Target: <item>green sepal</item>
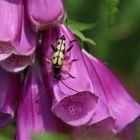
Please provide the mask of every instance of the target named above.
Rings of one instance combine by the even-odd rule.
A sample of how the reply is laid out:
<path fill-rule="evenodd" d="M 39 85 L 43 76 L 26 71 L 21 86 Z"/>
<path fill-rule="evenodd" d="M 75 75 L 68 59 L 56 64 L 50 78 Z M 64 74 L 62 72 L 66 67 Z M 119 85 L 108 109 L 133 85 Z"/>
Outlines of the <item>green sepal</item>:
<path fill-rule="evenodd" d="M 94 29 L 96 27 L 96 23 L 85 23 L 79 22 L 72 20 L 68 20 L 68 25 L 67 25 L 70 29 L 74 30 L 83 31 Z"/>
<path fill-rule="evenodd" d="M 93 46 L 97 45 L 96 44 L 92 39 L 85 37 L 85 35 L 81 32 L 83 31 L 90 30 L 94 28 L 95 28 L 96 24 L 97 23 L 83 23 L 72 20 L 69 19 L 67 14 L 65 11 L 65 15 L 64 22 L 65 26 L 66 26 L 76 35 L 77 39 L 78 42 L 81 48 L 83 48 L 83 46 L 84 42 L 89 44 Z"/>
<path fill-rule="evenodd" d="M 92 39 L 85 37 L 85 35 L 79 31 L 77 30 L 72 30 L 72 32 L 81 40 L 80 43 L 81 41 L 80 45 L 84 43 L 83 42 L 87 43 L 93 46 L 97 45 L 96 44 Z M 80 46 L 83 47 L 83 46 L 84 45 Z"/>

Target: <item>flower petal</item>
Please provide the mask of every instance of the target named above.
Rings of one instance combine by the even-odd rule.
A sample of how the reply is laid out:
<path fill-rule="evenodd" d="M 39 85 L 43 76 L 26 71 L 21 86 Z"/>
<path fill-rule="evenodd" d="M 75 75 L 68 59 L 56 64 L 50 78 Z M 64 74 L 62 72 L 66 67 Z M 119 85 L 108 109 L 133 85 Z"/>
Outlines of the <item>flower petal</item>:
<path fill-rule="evenodd" d="M 20 37 L 21 25 L 21 0 L 1 0 L 0 3 L 0 28 L 1 26 L 0 35 L 0 60 L 2 60 L 10 56 L 15 50 L 14 51 L 14 46 L 13 44 L 14 40 L 19 38 Z"/>
<path fill-rule="evenodd" d="M 18 55 L 22 55 L 26 56 L 30 55 L 34 53 L 37 45 L 37 41 L 38 37 L 37 38 L 37 33 L 34 32 L 30 27 L 29 22 L 27 18 L 27 17 L 26 13 L 27 14 L 24 9 L 23 7 L 23 13 L 22 28 L 20 40 L 17 40 L 16 44 L 15 42 L 16 54 Z"/>
<path fill-rule="evenodd" d="M 62 20 L 63 20 L 64 14 L 64 9 L 62 0 L 27 0 L 27 9 L 29 18 L 32 25 L 35 31 L 36 31 L 44 29 L 49 26 L 53 26 L 55 25 Z"/>
<path fill-rule="evenodd" d="M 48 74 L 46 81 L 49 81 L 50 86 L 48 86 L 48 90 L 49 89 L 53 88 L 52 97 L 53 95 L 53 103 L 52 110 L 56 116 L 57 116 L 62 119 L 66 123 L 74 126 L 78 126 L 86 124 L 91 118 L 95 110 L 95 107 L 98 101 L 98 95 L 96 95 L 93 89 L 94 89 L 92 84 L 88 73 L 83 60 L 81 51 L 77 42 L 78 41 L 73 41 L 73 48 L 66 54 L 65 58 L 64 63 L 67 64 L 71 63 L 71 64 L 66 66 L 61 67 L 66 71 L 65 75 L 61 70 L 61 79 L 59 80 L 55 79 L 54 76 L 54 71 L 50 73 L 48 71 L 49 69 L 53 69 L 52 63 L 46 62 L 46 58 L 52 59 L 53 57 L 53 51 L 51 47 L 51 45 L 55 45 L 57 42 L 56 38 L 58 35 L 59 39 L 63 35 L 65 36 L 66 40 L 66 44 L 65 49 L 67 50 L 70 46 L 70 41 L 75 40 L 75 38 L 71 32 L 63 25 L 61 25 L 57 28 L 48 30 L 45 34 L 45 35 L 43 43 L 43 50 L 42 52 L 44 57 L 43 64 L 44 70 L 46 74 L 47 76 Z M 70 77 L 69 74 L 74 76 L 75 78 Z M 72 63 L 71 62 L 73 61 L 71 60 L 78 60 Z"/>
<path fill-rule="evenodd" d="M 12 45 L 10 44 L 12 43 L 6 42 L 0 42 L 0 61 L 1 61 L 7 58 L 11 55 L 13 55 L 11 54 L 15 52 L 15 51 Z"/>
<path fill-rule="evenodd" d="M 35 65 L 33 65 L 30 69 L 24 82 L 20 93 L 20 97 L 19 102 L 17 114 L 17 124 L 16 139 L 19 140 L 29 140 L 33 139 L 31 138 L 33 133 L 38 132 L 42 133 L 46 131 L 53 132 L 57 132 L 61 129 L 60 128 L 55 117 L 51 112 L 51 99 L 49 93 L 46 92 L 44 85 L 39 68 Z"/>
<path fill-rule="evenodd" d="M 7 125 L 12 118 L 14 114 L 14 106 L 16 102 L 16 99 L 19 87 L 20 81 L 19 74 L 16 74 L 10 73 L 4 70 L 0 67 L 0 90 L 1 88 L 0 97 L 0 126 L 2 126 Z"/>
<path fill-rule="evenodd" d="M 35 56 L 34 55 L 30 56 L 26 56 L 14 55 L 15 54 L 12 55 L 8 58 L 7 59 L 0 62 L 1 67 L 2 67 L 6 70 L 10 72 L 18 72 L 24 69 L 29 65 L 33 64 L 34 62 L 34 58 Z"/>
<path fill-rule="evenodd" d="M 95 112 L 92 117 L 92 121 L 91 119 L 90 124 L 94 124 L 104 120 L 105 119 L 110 118 L 115 119 L 110 110 L 109 109 L 106 97 L 104 93 L 104 90 L 102 86 L 100 80 L 99 82 L 99 77 L 97 73 L 95 68 L 93 66 L 91 62 L 90 62 L 88 57 L 84 54 L 83 57 L 84 61 L 85 59 L 85 64 L 88 72 L 91 79 L 92 84 L 94 87 L 94 91 L 97 95 L 98 93 L 99 98 L 98 103 L 96 107 Z"/>
<path fill-rule="evenodd" d="M 114 133 L 118 133 L 120 131 L 127 125 L 135 120 L 140 114 L 140 107 L 128 93 L 124 88 L 117 78 L 114 75 L 107 67 L 107 66 L 100 61 L 95 58 L 84 51 L 83 52 L 83 53 L 85 60 L 90 62 L 91 64 L 90 68 L 89 66 L 88 68 L 90 72 L 93 69 L 95 69 L 98 76 L 98 82 L 100 82 L 100 86 L 104 89 L 104 92 L 99 92 L 101 93 L 101 97 L 108 106 L 110 112 L 114 119 L 115 119 L 114 128 L 112 128 L 112 132 Z M 93 78 L 91 74 L 91 79 L 95 81 L 94 76 Z M 91 123 L 92 125 L 92 122 Z"/>
<path fill-rule="evenodd" d="M 112 140 L 112 136 L 113 137 L 110 131 L 114 125 L 114 119 L 113 121 L 112 117 L 105 119 L 101 121 L 98 123 L 97 123 L 92 126 L 84 126 L 82 127 L 74 128 L 73 133 L 74 140 L 78 140 L 76 139 L 83 140 L 87 139 L 90 140 Z"/>
<path fill-rule="evenodd" d="M 131 123 L 122 130 L 118 135 L 118 136 L 120 139 L 118 140 L 134 140 L 135 139 L 134 136 L 135 138 L 136 126 L 136 121 L 135 121 Z"/>

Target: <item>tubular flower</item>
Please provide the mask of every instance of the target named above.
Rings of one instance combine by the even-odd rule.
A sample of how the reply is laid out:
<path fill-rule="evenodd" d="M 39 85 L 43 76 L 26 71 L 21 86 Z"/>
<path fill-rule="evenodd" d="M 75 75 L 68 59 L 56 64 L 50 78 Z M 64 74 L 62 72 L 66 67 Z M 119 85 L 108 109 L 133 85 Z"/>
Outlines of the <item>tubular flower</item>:
<path fill-rule="evenodd" d="M 135 121 L 140 114 L 140 106 L 128 93 L 116 77 L 103 62 L 88 54 L 85 50 L 81 50 L 76 39 L 71 31 L 62 24 L 60 24 L 64 17 L 64 11 L 63 0 L 0 0 L 0 64 L 0 116 L 0 126 L 4 126 L 7 125 L 14 115 L 15 103 L 18 101 L 16 113 L 16 140 L 32 140 L 33 133 L 45 133 L 46 131 L 56 133 L 60 132 L 72 134 L 73 140 L 82 139 L 84 140 L 88 138 L 92 140 L 109 140 L 113 137 L 122 139 L 123 140 L 133 140 L 133 137 L 135 129 Z M 41 41 L 42 72 L 40 67 L 35 63 L 36 48 L 38 44 L 40 46 Z M 15 72 L 19 72 L 29 66 L 31 65 L 23 82 L 20 86 L 20 74 Z M 71 22 L 71 28 L 77 27 L 78 23 Z M 78 28 L 81 30 L 89 28 L 83 24 L 80 24 L 82 28 Z M 38 32 L 43 30 L 40 35 L 44 38 L 38 38 Z M 92 43 L 90 39 L 84 39 Z"/>
<path fill-rule="evenodd" d="M 59 22 L 63 20 L 64 16 L 64 12 L 63 1 L 61 0 L 27 0 L 27 10 L 28 14 L 31 24 L 32 25 L 34 30 L 36 31 L 44 29 L 47 27 L 53 26 L 57 24 Z"/>
<path fill-rule="evenodd" d="M 136 127 L 136 122 L 133 122 L 125 127 L 125 128 L 116 135 L 114 136 L 110 135 L 107 131 L 108 131 L 108 127 L 105 127 L 108 125 L 109 127 L 111 121 L 110 120 L 106 120 L 106 121 L 100 123 L 99 125 L 99 122 L 96 126 L 98 125 L 98 127 L 95 127 L 94 125 L 94 130 L 91 131 L 91 129 L 87 127 L 86 128 L 82 128 L 74 129 L 73 134 L 73 140 L 86 140 L 84 139 L 93 140 L 134 140 L 135 138 L 134 139 Z M 108 124 L 109 122 L 109 126 Z M 100 128 L 99 126 L 100 124 Z"/>
<path fill-rule="evenodd" d="M 5 59 L 9 57 L 11 54 L 15 52 L 15 49 L 14 44 L 16 39 L 17 41 L 20 37 L 21 27 L 22 18 L 21 15 L 22 13 L 21 0 L 1 0 L 0 3 L 0 28 L 1 26 L 0 33 L 0 61 Z"/>
<path fill-rule="evenodd" d="M 54 132 L 60 131 L 57 121 L 55 117 L 51 112 L 50 107 L 51 109 L 51 98 L 49 97 L 49 93 L 46 92 L 44 85 L 39 68 L 35 65 L 33 65 L 28 72 L 28 73 L 21 89 L 20 95 L 19 97 L 19 101 L 17 115 L 17 125 L 16 140 L 31 140 L 32 138 L 33 133 L 38 132 L 42 133 L 46 131 L 50 132 Z"/>
<path fill-rule="evenodd" d="M 4 126 L 8 124 L 9 122 L 13 117 L 14 113 L 14 106 L 16 102 L 16 99 L 17 95 L 20 82 L 19 74 L 16 74 L 10 73 L 6 71 L 0 67 L 0 90 L 1 88 L 0 97 L 0 126 Z"/>
<path fill-rule="evenodd" d="M 100 61 L 95 58 L 84 51 L 83 50 L 83 54 L 87 68 L 90 72 L 90 77 L 94 82 L 95 78 L 92 74 L 91 71 L 92 69 L 92 72 L 95 71 L 98 77 L 96 80 L 100 82 L 100 84 L 99 86 L 103 89 L 100 93 L 101 97 L 107 105 L 110 113 L 111 115 L 114 119 L 114 125 L 111 130 L 113 134 L 114 133 L 115 134 L 119 132 L 126 126 L 130 123 L 134 121 L 140 114 L 140 107 L 136 102 L 128 93 L 119 81 L 115 76 L 107 67 L 107 66 Z M 94 124 L 94 120 L 92 118 L 92 122 L 91 120 L 90 125 Z M 97 86 L 96 88 L 98 88 Z"/>
<path fill-rule="evenodd" d="M 32 65 L 34 62 L 34 58 L 35 60 L 34 56 L 35 58 L 34 54 L 30 56 L 23 56 L 12 54 L 14 55 L 12 55 L 6 59 L 0 62 L 1 67 L 2 67 L 6 70 L 10 72 L 18 72 L 24 69 L 29 65 Z"/>
<path fill-rule="evenodd" d="M 25 15 L 23 11 L 22 26 L 21 35 L 19 40 L 16 40 L 14 46 L 15 44 L 15 50 L 16 52 L 6 59 L 0 62 L 0 65 L 5 69 L 8 71 L 13 72 L 17 72 L 22 70 L 28 66 L 29 65 L 33 64 L 34 62 L 35 52 L 37 44 L 37 33 L 33 32 L 29 25 L 26 14 L 25 12 Z"/>
<path fill-rule="evenodd" d="M 92 85 L 90 78 L 83 60 L 82 58 L 82 54 L 77 42 L 71 32 L 63 25 L 59 25 L 57 28 L 46 31 L 43 42 L 43 57 L 44 55 L 43 64 L 45 73 L 46 80 L 49 86 L 48 85 L 48 90 L 52 89 L 51 95 L 52 93 L 53 101 L 52 112 L 58 117 L 68 124 L 75 126 L 78 126 L 83 125 L 89 122 L 95 111 L 98 101 L 98 95 L 94 90 L 94 85 Z M 66 40 L 65 51 L 69 49 L 72 44 L 73 46 L 70 51 L 68 51 L 65 55 L 65 63 L 62 68 L 61 71 L 61 76 L 59 81 L 58 79 L 53 76 L 56 74 L 53 68 L 52 62 L 48 62 L 48 59 L 52 59 L 54 54 L 53 50 L 50 46 L 57 44 L 56 36 L 57 37 L 61 39 L 64 35 Z M 51 71 L 53 72 L 48 72 Z"/>
<path fill-rule="evenodd" d="M 43 52 L 43 64 L 45 73 L 46 83 L 49 83 L 48 90 L 50 90 L 53 98 L 53 102 L 52 111 L 55 115 L 64 121 L 64 122 L 73 126 L 83 126 L 78 128 L 86 131 L 88 127 L 89 132 L 98 136 L 102 133 L 102 136 L 107 136 L 114 135 L 118 133 L 123 129 L 130 123 L 134 121 L 140 114 L 140 106 L 130 97 L 128 93 L 121 84 L 111 71 L 101 62 L 95 58 L 86 53 L 84 50 L 82 53 L 72 33 L 63 25 L 59 25 L 58 27 L 53 29 L 47 30 L 44 36 L 42 54 Z M 60 61 L 64 60 L 64 62 L 60 70 L 60 74 L 55 68 L 55 62 Z M 60 44 L 65 48 L 63 52 L 62 46 L 60 50 Z M 57 58 L 58 54 L 62 54 Z M 61 60 L 56 60 L 61 57 Z M 127 115 L 127 120 L 125 116 L 125 115 Z M 58 38 L 58 40 L 55 39 Z"/>
<path fill-rule="evenodd" d="M 21 33 L 20 40 L 18 41 L 16 41 L 15 46 L 16 50 L 16 54 L 21 55 L 27 56 L 32 55 L 35 51 L 36 49 L 38 36 L 36 32 L 33 31 L 30 27 L 29 21 L 27 15 L 27 14 L 24 7 L 22 7 L 22 22 Z"/>

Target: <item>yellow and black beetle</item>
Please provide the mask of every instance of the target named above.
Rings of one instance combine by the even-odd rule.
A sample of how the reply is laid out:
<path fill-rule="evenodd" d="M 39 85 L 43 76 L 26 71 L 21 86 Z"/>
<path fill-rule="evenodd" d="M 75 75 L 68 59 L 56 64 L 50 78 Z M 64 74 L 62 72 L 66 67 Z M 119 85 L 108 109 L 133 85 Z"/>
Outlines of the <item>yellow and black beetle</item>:
<path fill-rule="evenodd" d="M 72 49 L 73 45 L 72 43 L 77 40 L 74 40 L 70 41 L 70 44 L 68 49 L 67 50 L 65 49 L 66 43 L 66 39 L 64 35 L 62 35 L 58 40 L 57 45 L 55 46 L 51 45 L 51 47 L 53 51 L 54 52 L 53 57 L 52 59 L 46 58 L 47 61 L 51 63 L 52 63 L 53 67 L 52 69 L 48 70 L 48 72 L 52 72 L 53 71 L 54 76 L 53 74 L 54 79 L 59 80 L 61 79 L 61 72 L 62 72 L 69 75 L 72 78 L 76 78 L 73 76 L 67 71 L 63 69 L 62 68 L 63 65 L 68 65 L 72 64 L 72 62 L 76 61 L 79 59 L 75 59 L 71 60 L 71 62 L 67 64 L 63 64 L 65 57 L 66 54 Z"/>

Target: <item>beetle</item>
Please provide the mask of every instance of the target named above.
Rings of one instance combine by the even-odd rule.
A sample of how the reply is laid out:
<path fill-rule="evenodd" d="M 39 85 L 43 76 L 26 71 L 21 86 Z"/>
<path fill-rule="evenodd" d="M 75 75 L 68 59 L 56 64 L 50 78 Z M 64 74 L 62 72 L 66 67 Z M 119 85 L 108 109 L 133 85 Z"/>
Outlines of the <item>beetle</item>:
<path fill-rule="evenodd" d="M 64 60 L 67 53 L 70 52 L 73 47 L 73 42 L 77 41 L 78 40 L 74 40 L 70 41 L 69 46 L 68 50 L 67 48 L 66 50 L 66 39 L 64 35 L 60 36 L 60 37 L 57 42 L 57 45 L 56 46 L 52 45 L 51 46 L 51 47 L 53 51 L 53 58 L 51 59 L 47 58 L 47 57 L 45 58 L 47 62 L 52 63 L 52 68 L 47 71 L 49 72 L 53 72 L 53 78 L 58 81 L 59 80 L 67 87 L 72 90 L 76 92 L 79 92 L 75 90 L 66 85 L 62 80 L 61 72 L 62 73 L 67 74 L 72 78 L 76 78 L 76 77 L 71 75 L 68 71 L 65 70 L 61 67 L 64 66 L 70 65 L 74 62 L 79 60 L 78 59 L 74 59 L 69 62 L 70 63 L 64 64 Z"/>
<path fill-rule="evenodd" d="M 71 62 L 67 64 L 63 64 L 64 62 L 65 56 L 73 47 L 72 41 L 73 42 L 77 40 L 70 41 L 70 44 L 68 49 L 66 51 L 65 45 L 66 47 L 66 39 L 64 35 L 62 35 L 58 40 L 56 47 L 53 45 L 51 45 L 51 47 L 54 53 L 53 56 L 52 60 L 48 58 L 46 58 L 47 61 L 51 63 L 52 63 L 53 67 L 52 69 L 48 70 L 48 72 L 52 72 L 53 70 L 53 78 L 56 80 L 60 80 L 62 76 L 61 77 L 61 72 L 62 72 L 69 75 L 72 78 L 76 78 L 70 74 L 70 73 L 63 69 L 62 68 L 63 65 L 71 65 L 73 62 L 78 60 L 79 59 L 75 59 L 71 60 Z"/>

